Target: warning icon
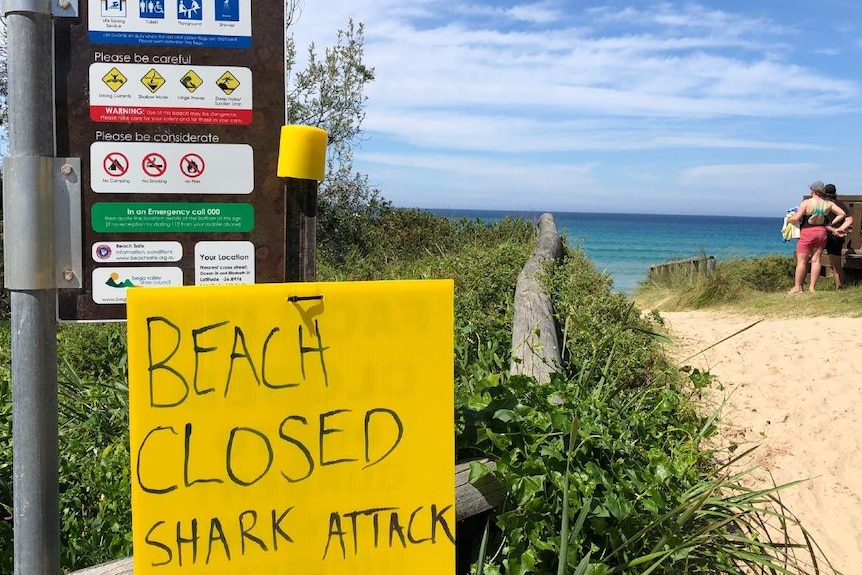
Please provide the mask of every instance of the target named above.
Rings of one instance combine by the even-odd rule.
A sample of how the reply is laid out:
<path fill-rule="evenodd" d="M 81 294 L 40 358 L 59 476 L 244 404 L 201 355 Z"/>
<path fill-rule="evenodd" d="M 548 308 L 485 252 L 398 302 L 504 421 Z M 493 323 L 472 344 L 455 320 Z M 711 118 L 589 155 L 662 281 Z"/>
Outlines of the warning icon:
<path fill-rule="evenodd" d="M 116 67 L 112 67 L 102 78 L 102 80 L 113 92 L 117 92 L 127 81 L 127 79 Z"/>
<path fill-rule="evenodd" d="M 166 81 L 163 76 L 162 76 L 153 68 L 148 71 L 141 79 L 141 81 L 144 85 L 151 93 L 155 93 L 163 86 Z"/>
<path fill-rule="evenodd" d="M 219 88 L 227 95 L 231 95 L 234 90 L 240 85 L 239 81 L 236 78 L 230 71 L 226 71 L 216 82 Z"/>
<path fill-rule="evenodd" d="M 180 82 L 188 91 L 192 93 L 201 85 L 203 81 L 197 73 L 193 70 L 189 70 L 180 80 Z"/>

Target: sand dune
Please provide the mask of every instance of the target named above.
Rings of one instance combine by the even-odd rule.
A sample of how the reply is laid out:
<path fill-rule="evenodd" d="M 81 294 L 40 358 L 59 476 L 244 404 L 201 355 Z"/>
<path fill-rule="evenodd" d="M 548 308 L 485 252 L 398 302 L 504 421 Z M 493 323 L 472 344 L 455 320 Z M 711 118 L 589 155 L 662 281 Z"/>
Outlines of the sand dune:
<path fill-rule="evenodd" d="M 724 390 L 714 389 L 710 400 L 716 404 L 727 398 L 722 417 L 721 439 L 744 446 L 758 445 L 747 463 L 758 466 L 750 481 L 771 484 L 770 475 L 778 485 L 805 478 L 806 482 L 782 492 L 782 499 L 814 537 L 834 567 L 847 575 L 862 574 L 862 431 L 859 426 L 862 415 L 862 318 L 768 319 L 684 363 L 716 375 Z M 676 344 L 670 350 L 677 359 L 685 358 L 756 322 L 757 318 L 720 312 L 662 312 Z"/>

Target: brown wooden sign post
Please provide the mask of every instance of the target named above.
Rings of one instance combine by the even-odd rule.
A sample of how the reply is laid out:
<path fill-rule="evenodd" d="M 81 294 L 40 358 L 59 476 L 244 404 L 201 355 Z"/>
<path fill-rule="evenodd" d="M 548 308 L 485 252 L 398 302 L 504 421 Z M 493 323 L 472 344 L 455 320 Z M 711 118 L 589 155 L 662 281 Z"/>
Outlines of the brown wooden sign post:
<path fill-rule="evenodd" d="M 82 0 L 79 20 L 59 23 L 57 50 L 58 155 L 80 158 L 82 262 L 80 288 L 59 290 L 59 315 L 62 320 L 124 320 L 126 289 L 133 286 L 202 285 L 279 282 L 286 280 L 285 183 L 276 175 L 280 128 L 284 122 L 284 43 L 283 2 L 277 0 L 173 1 Z"/>

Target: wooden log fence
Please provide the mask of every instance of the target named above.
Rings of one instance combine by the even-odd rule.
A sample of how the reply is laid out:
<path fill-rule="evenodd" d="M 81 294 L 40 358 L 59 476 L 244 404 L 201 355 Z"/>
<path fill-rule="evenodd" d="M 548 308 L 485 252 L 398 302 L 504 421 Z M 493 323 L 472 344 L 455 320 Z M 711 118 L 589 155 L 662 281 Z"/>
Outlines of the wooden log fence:
<path fill-rule="evenodd" d="M 541 284 L 541 275 L 549 264 L 557 263 L 562 253 L 562 241 L 557 231 L 553 214 L 545 213 L 537 221 L 537 243 L 532 255 L 518 276 L 514 300 L 514 312 L 512 334 L 512 356 L 511 373 L 533 376 L 539 383 L 548 383 L 552 373 L 558 370 L 561 363 L 561 354 L 557 327 L 554 317 L 553 305 L 550 296 Z"/>
<path fill-rule="evenodd" d="M 708 276 L 714 275 L 716 265 L 714 256 L 707 256 L 703 255 L 685 259 L 679 259 L 651 266 L 649 269 L 649 277 L 661 276 L 672 273 L 680 269 L 686 270 L 690 278 L 694 278 L 702 273 Z"/>
<path fill-rule="evenodd" d="M 537 221 L 537 243 L 533 253 L 518 277 L 516 286 L 512 341 L 512 373 L 531 376 L 544 383 L 550 382 L 550 376 L 561 364 L 559 337 L 550 296 L 541 284 L 541 276 L 547 265 L 558 261 L 562 253 L 562 240 L 557 231 L 553 215 L 545 212 Z M 459 526 L 463 522 L 481 517 L 490 512 L 502 503 L 506 494 L 505 487 L 489 474 L 473 484 L 469 483 L 470 460 L 456 463 L 455 470 L 455 515 Z M 69 575 L 133 575 L 132 557 L 128 557 L 73 572 Z M 486 458 L 477 460 L 493 469 L 496 464 Z"/>

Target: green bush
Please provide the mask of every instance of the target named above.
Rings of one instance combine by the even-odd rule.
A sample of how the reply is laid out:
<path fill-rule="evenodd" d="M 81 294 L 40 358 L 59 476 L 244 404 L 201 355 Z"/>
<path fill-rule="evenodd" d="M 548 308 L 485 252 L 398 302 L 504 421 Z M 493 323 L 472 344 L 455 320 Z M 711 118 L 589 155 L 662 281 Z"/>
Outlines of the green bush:
<path fill-rule="evenodd" d="M 58 332 L 59 377 L 58 388 L 61 566 L 69 571 L 131 554 L 131 532 L 127 389 L 125 328 L 121 324 L 63 326 Z M 12 428 L 11 337 L 8 323 L 4 323 L 0 332 L 0 573 L 11 573 L 13 556 L 12 520 Z"/>
<path fill-rule="evenodd" d="M 644 296 L 654 290 L 658 291 L 665 290 L 671 293 L 671 299 L 664 301 L 664 305 L 692 309 L 698 309 L 710 306 L 736 302 L 755 293 L 765 293 L 782 292 L 792 287 L 795 262 L 794 257 L 775 254 L 758 258 L 730 260 L 718 263 L 713 274 L 708 274 L 703 270 L 696 274 L 691 274 L 688 266 L 671 267 L 660 272 L 651 272 L 638 288 L 638 296 Z"/>
<path fill-rule="evenodd" d="M 748 288 L 762 292 L 778 292 L 785 291 L 794 285 L 795 259 L 791 256 L 775 255 L 758 258 L 741 259 L 722 262 L 718 267 L 717 272 L 735 279 Z"/>

